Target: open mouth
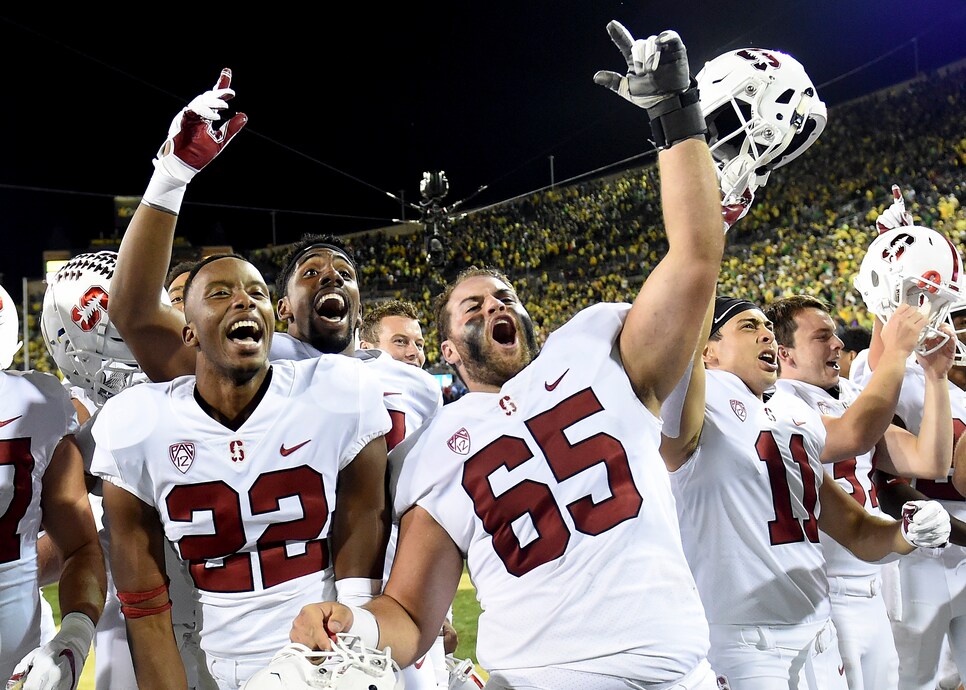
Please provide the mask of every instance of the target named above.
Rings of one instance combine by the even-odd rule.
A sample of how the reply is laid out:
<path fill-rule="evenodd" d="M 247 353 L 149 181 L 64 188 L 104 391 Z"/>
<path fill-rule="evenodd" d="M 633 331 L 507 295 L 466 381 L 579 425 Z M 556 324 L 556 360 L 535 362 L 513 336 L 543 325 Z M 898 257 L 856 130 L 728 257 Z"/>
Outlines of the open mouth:
<path fill-rule="evenodd" d="M 336 292 L 328 292 L 317 296 L 315 304 L 315 310 L 318 316 L 328 321 L 334 322 L 338 322 L 345 318 L 348 313 L 348 306 L 347 302 L 343 296 Z"/>
<path fill-rule="evenodd" d="M 258 322 L 251 320 L 242 320 L 234 323 L 229 327 L 227 336 L 231 341 L 242 343 L 258 343 L 261 339 L 264 331 Z"/>
<path fill-rule="evenodd" d="M 774 351 L 770 350 L 766 350 L 759 355 L 758 359 L 768 365 L 770 369 L 777 370 L 777 355 Z"/>
<path fill-rule="evenodd" d="M 510 317 L 502 317 L 494 321 L 492 329 L 492 336 L 495 342 L 500 345 L 507 346 L 515 344 L 517 331 L 515 322 Z"/>

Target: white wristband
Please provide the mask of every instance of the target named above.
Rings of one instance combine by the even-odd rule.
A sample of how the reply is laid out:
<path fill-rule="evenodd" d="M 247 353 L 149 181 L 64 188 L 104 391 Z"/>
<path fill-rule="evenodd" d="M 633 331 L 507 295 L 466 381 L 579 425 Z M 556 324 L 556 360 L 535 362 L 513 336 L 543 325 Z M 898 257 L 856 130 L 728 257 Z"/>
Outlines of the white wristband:
<path fill-rule="evenodd" d="M 365 578 L 345 578 L 335 581 L 335 585 L 337 594 L 337 601 L 348 606 L 361 606 L 370 600 L 376 595 L 380 593 L 382 584 L 381 580 Z"/>
<path fill-rule="evenodd" d="M 168 175 L 160 170 L 156 170 L 150 180 L 147 188 L 142 196 L 142 203 L 157 209 L 168 212 L 174 215 L 178 215 L 186 191 L 187 183 Z"/>
<path fill-rule="evenodd" d="M 60 633 L 63 636 L 69 636 L 73 639 L 79 641 L 79 647 L 89 647 L 92 642 L 96 627 L 91 618 L 85 614 L 80 612 L 71 612 L 65 614 L 61 622 Z"/>
<path fill-rule="evenodd" d="M 379 628 L 377 620 L 371 612 L 365 609 L 355 606 L 350 605 L 346 607 L 351 610 L 353 617 L 353 622 L 348 631 L 352 635 L 357 636 L 365 647 L 377 649 L 379 641 Z"/>

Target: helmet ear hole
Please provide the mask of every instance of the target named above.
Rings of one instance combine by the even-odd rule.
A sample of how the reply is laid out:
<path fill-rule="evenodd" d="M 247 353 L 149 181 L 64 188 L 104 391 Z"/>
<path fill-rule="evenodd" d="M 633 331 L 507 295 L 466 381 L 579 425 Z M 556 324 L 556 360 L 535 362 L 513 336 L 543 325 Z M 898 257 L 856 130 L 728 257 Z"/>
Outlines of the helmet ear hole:
<path fill-rule="evenodd" d="M 775 100 L 776 103 L 786 104 L 790 103 L 792 98 L 794 94 L 794 90 L 790 89 L 787 89 L 781 93 Z"/>

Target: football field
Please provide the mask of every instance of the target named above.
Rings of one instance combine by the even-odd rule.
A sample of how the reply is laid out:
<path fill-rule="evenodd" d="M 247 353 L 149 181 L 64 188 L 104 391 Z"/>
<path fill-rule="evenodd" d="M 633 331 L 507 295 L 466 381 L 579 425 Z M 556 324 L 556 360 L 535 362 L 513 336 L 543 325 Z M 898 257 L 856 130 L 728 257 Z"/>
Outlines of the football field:
<path fill-rule="evenodd" d="M 464 573 L 453 606 L 454 625 L 459 635 L 459 646 L 454 656 L 458 658 L 472 658 L 476 663 L 476 635 L 477 621 L 480 610 L 473 587 L 468 576 Z M 92 651 L 85 665 L 77 690 L 95 690 L 94 673 L 95 655 Z M 59 626 L 60 616 L 57 589 L 57 585 L 52 585 L 44 588 L 44 595 L 51 604 L 54 612 L 55 619 Z M 486 674 L 479 669 L 485 679 Z"/>

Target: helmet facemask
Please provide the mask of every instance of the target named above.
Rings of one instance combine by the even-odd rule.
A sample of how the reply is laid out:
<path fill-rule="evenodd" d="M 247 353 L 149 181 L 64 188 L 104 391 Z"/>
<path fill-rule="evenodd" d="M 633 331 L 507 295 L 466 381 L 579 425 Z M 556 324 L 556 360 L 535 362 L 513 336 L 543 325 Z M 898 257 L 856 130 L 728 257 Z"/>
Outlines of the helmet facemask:
<path fill-rule="evenodd" d="M 338 633 L 330 651 L 315 651 L 297 643 L 291 643 L 275 654 L 270 664 L 265 668 L 257 672 L 242 685 L 242 690 L 288 690 L 309 689 L 354 690 L 358 688 L 368 688 L 372 690 L 397 690 L 403 686 L 399 667 L 393 659 L 389 647 L 381 651 L 365 647 L 359 638 L 347 633 Z"/>
<path fill-rule="evenodd" d="M 771 171 L 791 161 L 813 144 L 824 129 L 827 118 L 825 104 L 817 98 L 815 89 L 800 63 L 789 55 L 780 52 L 748 48 L 726 53 L 707 63 L 697 76 L 702 108 L 708 128 L 709 147 L 715 160 L 725 206 L 738 203 L 766 184 Z"/>

